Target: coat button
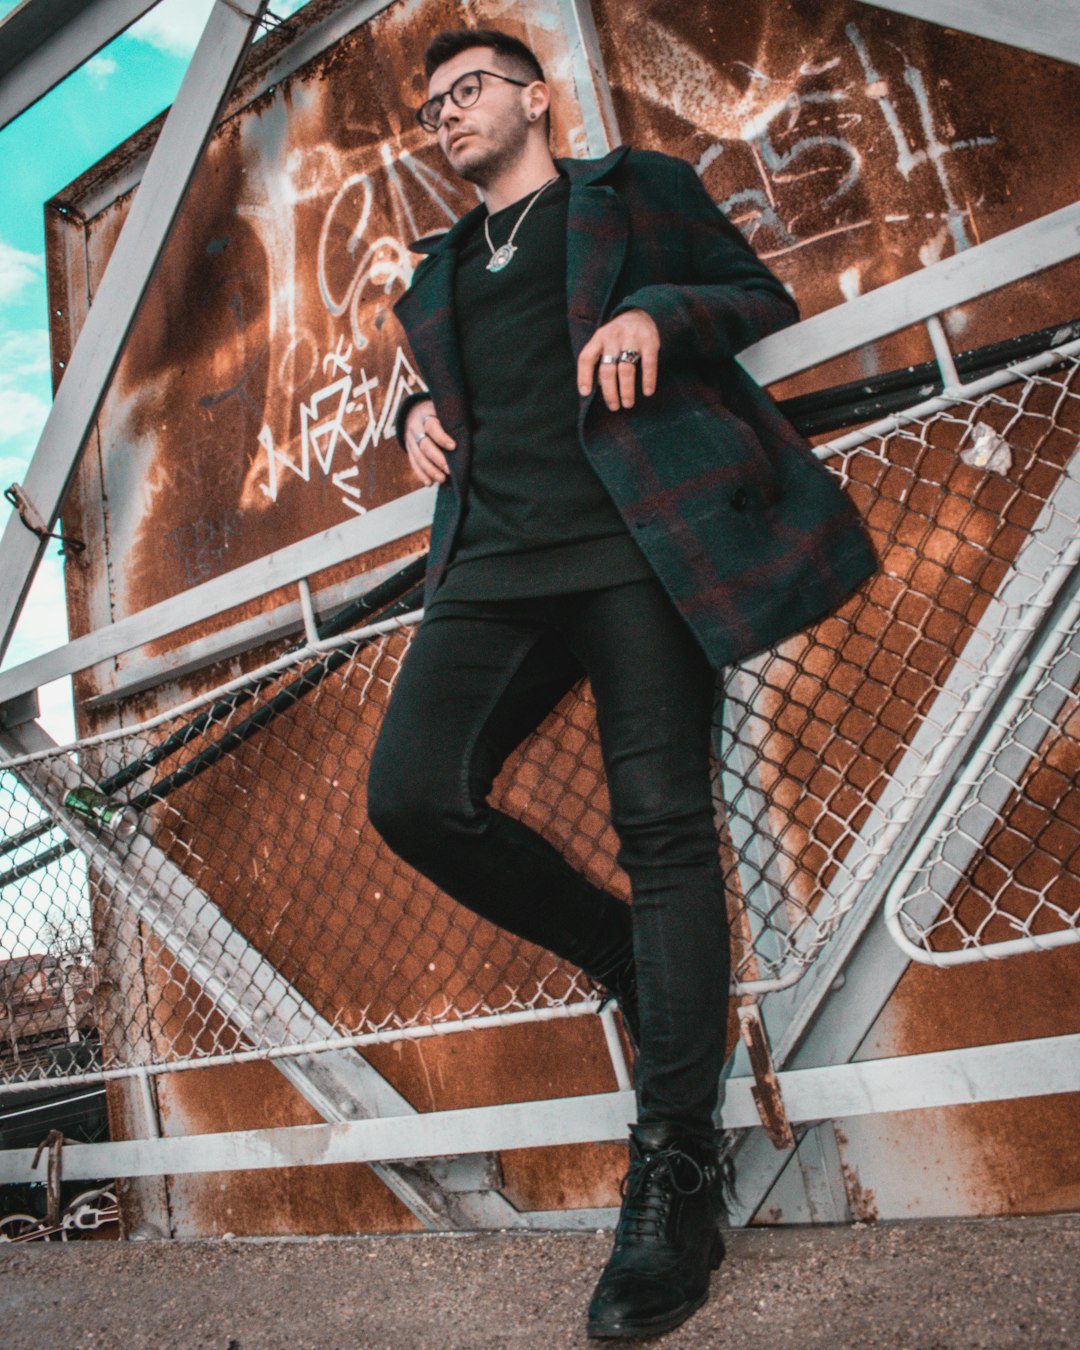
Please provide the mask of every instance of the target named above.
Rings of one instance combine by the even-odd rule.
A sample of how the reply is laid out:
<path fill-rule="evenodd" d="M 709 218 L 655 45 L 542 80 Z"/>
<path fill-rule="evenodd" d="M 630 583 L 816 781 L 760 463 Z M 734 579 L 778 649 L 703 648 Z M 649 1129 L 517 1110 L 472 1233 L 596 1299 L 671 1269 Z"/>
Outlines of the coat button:
<path fill-rule="evenodd" d="M 655 522 L 656 514 L 648 514 L 638 518 L 634 522 L 634 528 L 639 530 L 647 528 Z"/>
<path fill-rule="evenodd" d="M 748 503 L 748 495 L 745 488 L 740 487 L 733 492 L 730 498 L 730 505 L 733 510 L 738 511 L 744 510 Z"/>

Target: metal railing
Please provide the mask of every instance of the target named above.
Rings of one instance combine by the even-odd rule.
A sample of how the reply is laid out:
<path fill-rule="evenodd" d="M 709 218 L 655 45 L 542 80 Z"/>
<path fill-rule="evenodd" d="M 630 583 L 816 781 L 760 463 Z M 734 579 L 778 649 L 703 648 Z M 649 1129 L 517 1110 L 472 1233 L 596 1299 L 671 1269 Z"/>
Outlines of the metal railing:
<path fill-rule="evenodd" d="M 821 449 L 861 509 L 883 557 L 883 573 L 825 622 L 728 675 L 717 721 L 717 815 L 734 933 L 735 992 L 760 993 L 792 986 L 813 963 L 869 878 L 892 874 L 887 904 L 891 931 L 915 959 L 943 964 L 1048 947 L 1080 938 L 1076 897 L 1077 615 L 1080 507 L 1080 354 L 1068 348 L 996 375 L 985 388 L 951 396 Z M 7 1022 L 0 1074 L 9 1084 L 89 1072 L 49 1066 L 48 1046 L 90 1022 L 100 1027 L 105 1076 L 268 1057 L 596 1011 L 595 997 L 581 973 L 498 931 L 442 895 L 389 852 L 369 825 L 363 806 L 368 757 L 413 631 L 407 595 L 394 616 L 286 653 L 245 676 L 149 721 L 76 744 L 8 757 L 0 769 L 0 809 L 4 822 L 0 909 Z M 630 898 L 616 861 L 590 691 L 576 688 L 511 759 L 495 787 L 496 802 L 548 837 L 596 883 Z M 133 834 L 64 805 L 66 794 L 90 785 L 128 806 Z M 896 843 L 920 812 L 925 819 L 917 848 L 902 854 Z"/>

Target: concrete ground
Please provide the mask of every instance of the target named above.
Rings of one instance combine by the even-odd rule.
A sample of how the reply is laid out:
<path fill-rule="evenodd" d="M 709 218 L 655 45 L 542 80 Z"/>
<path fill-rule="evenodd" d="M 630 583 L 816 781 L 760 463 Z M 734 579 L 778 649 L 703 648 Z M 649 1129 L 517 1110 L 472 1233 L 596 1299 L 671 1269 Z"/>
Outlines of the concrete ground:
<path fill-rule="evenodd" d="M 608 1236 L 485 1234 L 192 1242 L 32 1244 L 0 1247 L 0 1335 L 6 1350 L 87 1350 L 91 1347 L 238 1350 L 510 1350 L 516 1347 L 587 1347 L 583 1325 L 584 1308 L 611 1241 Z M 732 1234 L 728 1259 L 714 1278 L 710 1301 L 691 1321 L 653 1344 L 669 1347 L 738 1347 L 742 1350 L 833 1350 L 837 1347 L 966 1350 L 977 1347 L 1076 1347 L 1080 1342 L 1080 1215 L 1031 1218 L 889 1224 L 828 1229 L 758 1229 Z"/>

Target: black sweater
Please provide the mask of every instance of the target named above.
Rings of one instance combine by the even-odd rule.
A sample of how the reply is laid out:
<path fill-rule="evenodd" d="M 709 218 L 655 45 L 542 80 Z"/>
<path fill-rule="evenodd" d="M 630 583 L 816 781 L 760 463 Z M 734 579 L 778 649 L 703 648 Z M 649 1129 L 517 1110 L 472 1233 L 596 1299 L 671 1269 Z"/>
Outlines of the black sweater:
<path fill-rule="evenodd" d="M 566 231 L 569 184 L 562 177 L 539 196 L 515 235 L 516 253 L 505 270 L 491 274 L 486 266 L 491 256 L 481 224 L 460 246 L 455 288 L 460 351 L 472 418 L 472 450 L 466 511 L 447 573 L 433 601 L 516 598 L 594 588 L 650 576 L 650 569 L 581 448 L 577 427 L 580 402 L 566 312 Z M 491 215 L 488 224 L 496 248 L 507 241 L 528 198 Z"/>

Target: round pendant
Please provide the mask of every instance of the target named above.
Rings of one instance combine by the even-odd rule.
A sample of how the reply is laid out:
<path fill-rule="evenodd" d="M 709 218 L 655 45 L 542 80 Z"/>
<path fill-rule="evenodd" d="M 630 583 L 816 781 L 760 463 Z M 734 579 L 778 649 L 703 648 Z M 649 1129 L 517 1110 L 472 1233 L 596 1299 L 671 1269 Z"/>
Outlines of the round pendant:
<path fill-rule="evenodd" d="M 492 255 L 486 267 L 489 272 L 496 273 L 501 271 L 509 264 L 517 250 L 515 245 L 508 242 L 496 250 Z"/>

